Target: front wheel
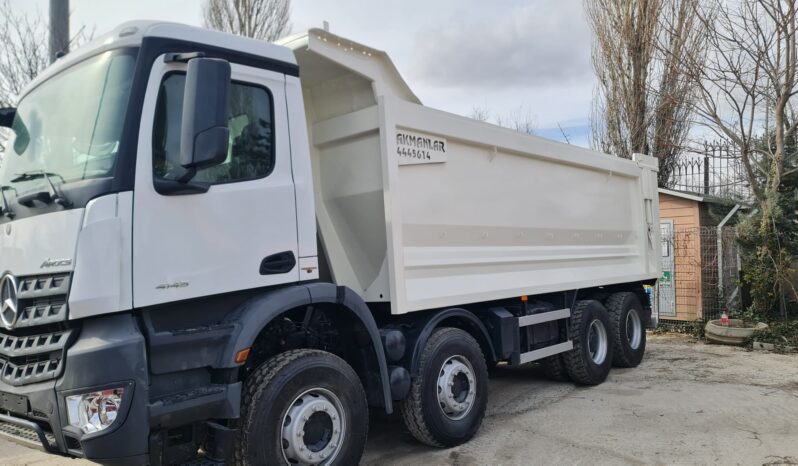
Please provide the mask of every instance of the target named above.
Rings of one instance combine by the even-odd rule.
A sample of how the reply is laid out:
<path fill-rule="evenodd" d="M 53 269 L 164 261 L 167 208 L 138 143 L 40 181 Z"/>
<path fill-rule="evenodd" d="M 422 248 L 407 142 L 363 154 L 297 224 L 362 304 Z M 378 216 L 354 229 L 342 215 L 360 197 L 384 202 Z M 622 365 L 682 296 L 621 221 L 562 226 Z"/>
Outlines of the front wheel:
<path fill-rule="evenodd" d="M 410 393 L 402 406 L 404 424 L 416 439 L 428 445 L 438 447 L 452 447 L 466 442 L 475 434 L 482 422 L 487 404 L 487 366 L 479 345 L 473 337 L 465 331 L 454 328 L 439 328 L 430 336 L 422 351 L 418 376 L 414 378 Z"/>
<path fill-rule="evenodd" d="M 365 394 L 358 376 L 346 362 L 333 354 L 317 350 L 304 349 L 285 352 L 271 358 L 256 369 L 245 383 L 239 433 L 236 440 L 235 465 L 339 465 L 357 464 L 364 450 L 368 428 L 368 410 Z"/>

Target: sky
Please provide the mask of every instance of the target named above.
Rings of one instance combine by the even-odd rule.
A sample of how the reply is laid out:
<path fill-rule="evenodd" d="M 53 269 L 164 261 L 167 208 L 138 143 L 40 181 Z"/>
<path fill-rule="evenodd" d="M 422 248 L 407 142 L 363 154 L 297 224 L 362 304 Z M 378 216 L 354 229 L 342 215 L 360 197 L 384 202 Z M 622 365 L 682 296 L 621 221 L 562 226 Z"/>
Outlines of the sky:
<path fill-rule="evenodd" d="M 475 107 L 487 110 L 492 117 L 530 116 L 540 136 L 588 146 L 590 103 L 595 83 L 590 62 L 590 31 L 583 14 L 580 0 L 406 0 L 393 2 L 368 0 L 292 0 L 292 32 L 299 32 L 328 22 L 332 32 L 388 53 L 405 79 L 424 105 L 463 115 L 470 115 Z M 201 0 L 137 0 L 133 1 L 71 0 L 71 28 L 73 33 L 83 26 L 99 35 L 129 19 L 154 19 L 201 25 Z M 10 0 L 13 5 L 28 13 L 47 15 L 48 0 Z"/>

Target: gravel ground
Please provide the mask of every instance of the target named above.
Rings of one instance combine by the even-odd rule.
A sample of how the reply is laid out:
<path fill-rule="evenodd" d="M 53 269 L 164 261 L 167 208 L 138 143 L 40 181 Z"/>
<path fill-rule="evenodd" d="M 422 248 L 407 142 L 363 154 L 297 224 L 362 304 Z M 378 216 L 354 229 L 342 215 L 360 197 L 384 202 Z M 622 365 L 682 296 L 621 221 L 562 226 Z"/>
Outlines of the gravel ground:
<path fill-rule="evenodd" d="M 798 356 L 745 351 L 737 348 L 705 345 L 679 335 L 649 335 L 648 353 L 641 366 L 635 369 L 613 369 L 607 382 L 597 387 L 587 388 L 547 381 L 536 365 L 516 369 L 500 368 L 491 380 L 491 393 L 487 416 L 478 435 L 468 444 L 448 450 L 431 449 L 415 443 L 403 429 L 399 417 L 374 414 L 371 420 L 371 433 L 364 460 L 367 465 L 408 465 L 622 464 L 798 464 Z M 91 463 L 50 457 L 0 440 L 0 465 L 77 466 Z"/>

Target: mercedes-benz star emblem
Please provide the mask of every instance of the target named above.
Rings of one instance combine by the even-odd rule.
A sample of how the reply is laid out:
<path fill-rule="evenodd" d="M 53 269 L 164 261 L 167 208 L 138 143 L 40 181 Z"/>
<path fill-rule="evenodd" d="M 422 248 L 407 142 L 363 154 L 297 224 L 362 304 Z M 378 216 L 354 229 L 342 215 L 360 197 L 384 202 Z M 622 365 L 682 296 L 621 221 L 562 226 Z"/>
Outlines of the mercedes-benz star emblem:
<path fill-rule="evenodd" d="M 14 276 L 10 274 L 5 274 L 0 281 L 0 320 L 5 327 L 10 330 L 14 328 L 18 317 L 18 306 L 17 291 L 18 289 L 17 282 Z"/>

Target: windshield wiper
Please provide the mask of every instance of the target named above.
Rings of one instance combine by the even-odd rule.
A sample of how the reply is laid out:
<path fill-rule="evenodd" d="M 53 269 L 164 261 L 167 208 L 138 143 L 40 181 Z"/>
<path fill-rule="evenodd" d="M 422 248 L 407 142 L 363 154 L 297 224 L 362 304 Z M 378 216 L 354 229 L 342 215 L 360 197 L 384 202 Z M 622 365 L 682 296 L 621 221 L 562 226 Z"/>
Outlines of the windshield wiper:
<path fill-rule="evenodd" d="M 17 202 L 24 205 L 30 204 L 34 200 L 39 200 L 45 203 L 55 202 L 65 208 L 69 208 L 73 205 L 63 194 L 58 192 L 50 177 L 55 176 L 61 179 L 62 185 L 64 181 L 63 177 L 55 173 L 39 170 L 41 171 L 31 171 L 20 174 L 15 178 L 10 181 L 13 183 L 27 181 L 43 178 L 47 183 L 50 189 L 50 193 L 42 192 L 20 197 Z"/>
<path fill-rule="evenodd" d="M 17 191 L 13 187 L 7 186 L 0 186 L 0 196 L 2 199 L 3 205 L 2 210 L 2 215 L 12 220 L 15 216 L 15 214 L 10 208 L 8 202 L 5 195 L 5 190 L 12 190 Z"/>

